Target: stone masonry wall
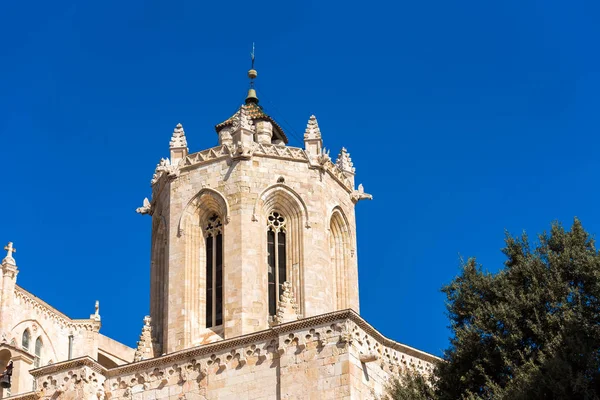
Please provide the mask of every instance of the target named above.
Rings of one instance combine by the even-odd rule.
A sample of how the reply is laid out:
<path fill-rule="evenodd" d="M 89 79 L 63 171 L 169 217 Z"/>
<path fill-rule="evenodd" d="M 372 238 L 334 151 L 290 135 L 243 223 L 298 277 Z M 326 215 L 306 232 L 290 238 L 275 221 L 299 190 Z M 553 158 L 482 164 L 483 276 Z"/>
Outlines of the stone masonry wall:
<path fill-rule="evenodd" d="M 274 209 L 284 213 L 294 226 L 287 233 L 289 257 L 288 272 L 302 316 L 312 316 L 337 310 L 336 294 L 336 280 L 344 280 L 347 307 L 359 311 L 355 219 L 353 189 L 331 162 L 325 167 L 311 163 L 302 149 L 284 148 L 275 153 L 276 146 L 262 145 L 247 159 L 234 159 L 225 145 L 188 156 L 179 166 L 176 174 L 160 176 L 153 189 L 153 227 L 167 225 L 167 241 L 152 245 L 165 245 L 165 252 L 152 252 L 166 258 L 166 274 L 162 279 L 153 273 L 152 282 L 166 293 L 161 297 L 152 289 L 153 330 L 163 333 L 163 352 L 172 352 L 203 343 L 207 333 L 198 328 L 204 325 L 204 266 L 199 262 L 191 267 L 189 260 L 202 260 L 202 237 L 185 226 L 184 217 L 189 214 L 193 224 L 200 224 L 201 214 L 211 207 L 197 199 L 210 190 L 216 212 L 224 219 L 224 258 L 223 263 L 224 339 L 265 329 L 269 327 L 268 315 L 266 221 L 269 211 Z M 345 276 L 337 276 L 331 260 L 330 239 L 330 222 L 334 209 L 343 215 L 348 234 Z M 162 261 L 153 258 L 153 271 L 156 265 Z M 199 241 L 191 247 L 188 241 Z M 159 302 L 167 307 L 162 312 Z"/>
<path fill-rule="evenodd" d="M 97 339 L 100 322 L 92 319 L 74 320 L 59 312 L 38 298 L 21 288 L 16 286 L 12 294 L 13 297 L 10 302 L 6 302 L 2 312 L 1 330 L 3 342 L 30 355 L 30 357 L 15 359 L 18 369 L 18 374 L 13 374 L 13 383 L 12 394 L 31 390 L 33 383 L 32 378 L 27 371 L 35 367 L 34 355 L 36 342 L 39 338 L 42 344 L 39 365 L 45 365 L 68 359 L 68 336 L 73 335 L 73 358 L 88 355 L 96 355 L 98 347 Z M 23 334 L 27 329 L 30 334 L 29 345 L 27 349 L 23 347 Z M 11 358 L 17 357 L 17 352 L 11 351 Z M 3 364 L 0 368 L 4 368 Z"/>
<path fill-rule="evenodd" d="M 383 391 L 383 387 L 391 375 L 412 364 L 419 365 L 422 373 L 429 373 L 436 358 L 385 338 L 351 310 L 346 310 L 292 322 L 242 337 L 234 338 L 107 370 L 95 365 L 91 359 L 77 360 L 33 370 L 39 389 L 37 395 L 42 399 L 121 400 L 228 399 L 237 400 L 278 399 L 372 399 Z M 13 399 L 26 400 L 28 394 Z M 73 397 L 75 392 L 85 395 Z"/>

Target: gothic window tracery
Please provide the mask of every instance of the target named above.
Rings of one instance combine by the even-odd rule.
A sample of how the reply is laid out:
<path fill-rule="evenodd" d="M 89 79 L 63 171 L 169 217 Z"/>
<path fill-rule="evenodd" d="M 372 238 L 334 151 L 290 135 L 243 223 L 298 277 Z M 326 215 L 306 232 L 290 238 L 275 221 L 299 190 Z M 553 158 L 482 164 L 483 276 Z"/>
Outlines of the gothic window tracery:
<path fill-rule="evenodd" d="M 223 263 L 223 225 L 219 216 L 215 214 L 209 218 L 204 229 L 205 233 L 206 263 L 206 328 L 222 325 L 223 321 L 222 303 Z"/>
<path fill-rule="evenodd" d="M 26 329 L 23 334 L 22 337 L 22 346 L 23 350 L 28 351 L 29 351 L 30 340 L 31 336 L 29 330 L 30 329 Z"/>
<path fill-rule="evenodd" d="M 287 279 L 286 236 L 286 218 L 277 211 L 272 211 L 267 219 L 267 243 L 268 265 L 268 291 L 269 315 L 272 316 L 276 315 L 277 303 L 282 291 L 282 285 Z"/>

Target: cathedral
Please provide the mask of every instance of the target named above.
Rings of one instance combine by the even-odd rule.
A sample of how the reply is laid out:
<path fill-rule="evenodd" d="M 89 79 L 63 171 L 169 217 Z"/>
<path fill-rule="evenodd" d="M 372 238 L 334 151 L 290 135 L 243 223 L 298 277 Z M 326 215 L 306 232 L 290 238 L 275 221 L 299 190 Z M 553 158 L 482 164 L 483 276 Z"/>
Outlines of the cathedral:
<path fill-rule="evenodd" d="M 372 198 L 355 179 L 355 171 L 349 153 L 343 147 L 334 161 L 325 149 L 316 117 L 310 116 L 304 133 L 304 148 L 290 147 L 285 131 L 261 106 L 253 85 L 258 72 L 253 68 L 248 72 L 250 87 L 244 104 L 228 119 L 216 125 L 215 147 L 190 153 L 182 124 L 176 126 L 170 139 L 168 157 L 160 159 L 151 181 L 151 195 L 136 211 L 151 218 L 150 293 L 150 315 L 144 318 L 137 348 L 131 348 L 100 333 L 101 323 L 98 302 L 95 313 L 84 319 L 72 319 L 16 284 L 18 269 L 14 244 L 8 243 L 2 264 L 0 303 L 0 391 L 0 398 L 75 400 L 233 399 L 237 400 L 324 399 L 372 399 L 384 393 L 389 377 L 411 368 L 427 375 L 438 358 L 383 336 L 359 315 L 358 274 L 355 206 L 359 201 Z"/>

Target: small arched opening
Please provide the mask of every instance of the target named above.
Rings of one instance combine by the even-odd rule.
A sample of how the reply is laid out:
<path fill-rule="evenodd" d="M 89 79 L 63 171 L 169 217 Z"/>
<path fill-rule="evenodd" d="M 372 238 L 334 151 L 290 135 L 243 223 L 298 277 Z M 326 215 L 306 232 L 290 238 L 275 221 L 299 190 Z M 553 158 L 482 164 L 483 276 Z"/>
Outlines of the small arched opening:
<path fill-rule="evenodd" d="M 31 336 L 29 329 L 25 329 L 22 336 L 22 341 L 21 346 L 24 351 L 29 352 L 30 348 Z"/>
<path fill-rule="evenodd" d="M 41 362 L 43 343 L 41 337 L 37 337 L 35 344 L 34 357 L 34 367 L 37 368 L 41 366 Z"/>

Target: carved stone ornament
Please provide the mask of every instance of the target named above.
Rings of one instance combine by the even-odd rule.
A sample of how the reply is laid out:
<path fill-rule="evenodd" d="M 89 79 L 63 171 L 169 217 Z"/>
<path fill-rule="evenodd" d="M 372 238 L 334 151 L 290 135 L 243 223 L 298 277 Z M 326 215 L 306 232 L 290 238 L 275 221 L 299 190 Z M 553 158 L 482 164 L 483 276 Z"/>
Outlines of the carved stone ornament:
<path fill-rule="evenodd" d="M 230 157 L 234 160 L 246 160 L 251 158 L 254 153 L 255 147 L 255 143 L 248 143 L 238 142 L 230 148 Z"/>
<path fill-rule="evenodd" d="M 16 250 L 13 246 L 13 242 L 8 242 L 8 243 L 4 248 L 7 252 L 6 256 L 2 261 L 3 266 L 5 264 L 16 265 L 15 259 L 13 258 L 13 254 L 14 252 L 15 254 Z"/>
<path fill-rule="evenodd" d="M 343 171 L 347 173 L 355 174 L 355 169 L 351 160 L 350 155 L 347 151 L 346 148 L 343 147 L 340 152 L 336 161 L 335 165 Z"/>
<path fill-rule="evenodd" d="M 247 114 L 245 105 L 244 104 L 234 116 L 232 123 L 233 133 L 239 129 L 243 129 L 255 132 L 255 126 L 251 118 Z"/>
<path fill-rule="evenodd" d="M 356 203 L 361 200 L 366 200 L 364 199 L 372 200 L 373 196 L 364 192 L 364 188 L 362 184 L 358 184 L 358 190 L 354 190 L 350 195 L 353 202 Z"/>
<path fill-rule="evenodd" d="M 101 317 L 99 313 L 99 309 L 100 305 L 98 299 L 95 303 L 95 313 L 90 315 L 90 319 L 97 321 L 101 321 Z"/>
<path fill-rule="evenodd" d="M 359 359 L 361 363 L 367 363 L 376 361 L 379 359 L 379 355 L 375 353 L 368 353 L 366 354 L 360 354 Z"/>
<path fill-rule="evenodd" d="M 171 165 L 169 158 L 161 158 L 160 162 L 158 163 L 151 181 L 151 185 L 154 185 L 165 173 L 168 178 L 177 178 L 179 175 L 179 167 L 176 165 Z"/>
<path fill-rule="evenodd" d="M 304 135 L 304 140 L 308 140 L 321 139 L 321 134 L 316 117 L 313 115 L 311 115 L 307 124 L 307 126 Z"/>
<path fill-rule="evenodd" d="M 62 329 L 66 330 L 81 331 L 95 331 L 98 329 L 98 325 L 88 320 L 73 320 L 67 319 L 61 314 L 56 312 L 56 310 L 42 302 L 41 302 L 34 296 L 20 288 L 16 287 L 15 290 L 15 299 L 25 306 L 46 317 Z"/>
<path fill-rule="evenodd" d="M 105 379 L 102 373 L 93 370 L 85 366 L 67 371 L 61 371 L 56 374 L 46 376 L 39 379 L 36 390 L 34 394 L 37 398 L 44 399 L 67 399 L 90 400 L 104 400 L 110 398 L 106 396 L 104 385 Z"/>
<path fill-rule="evenodd" d="M 182 126 L 179 122 L 173 132 L 170 142 L 170 147 L 171 149 L 178 148 L 187 148 L 187 142 L 184 131 Z"/>
<path fill-rule="evenodd" d="M 350 346 L 353 344 L 354 338 L 353 332 L 353 328 L 350 323 L 347 321 L 342 324 L 337 326 L 340 332 L 339 337 L 339 342 L 346 345 L 346 346 Z"/>
<path fill-rule="evenodd" d="M 139 361 L 152 358 L 155 356 L 154 345 L 152 338 L 151 322 L 151 318 L 147 315 L 144 319 L 144 325 L 141 332 L 140 339 L 137 343 L 137 347 L 134 356 L 134 361 Z"/>
<path fill-rule="evenodd" d="M 274 325 L 281 324 L 287 322 L 293 321 L 299 319 L 298 311 L 298 307 L 295 302 L 291 283 L 287 281 L 283 283 L 282 288 L 283 289 L 274 319 Z"/>
<path fill-rule="evenodd" d="M 233 143 L 233 138 L 230 127 L 224 127 L 226 128 L 222 128 L 219 132 L 220 144 L 223 145 L 231 146 Z"/>
<path fill-rule="evenodd" d="M 142 207 L 138 207 L 135 211 L 139 214 L 145 215 L 146 214 L 152 215 L 152 209 L 150 201 L 149 202 L 148 198 L 144 198 Z"/>
<path fill-rule="evenodd" d="M 327 162 L 331 161 L 330 155 L 330 151 L 325 148 L 324 147 L 322 151 L 317 157 L 317 162 L 322 166 L 324 166 Z"/>

